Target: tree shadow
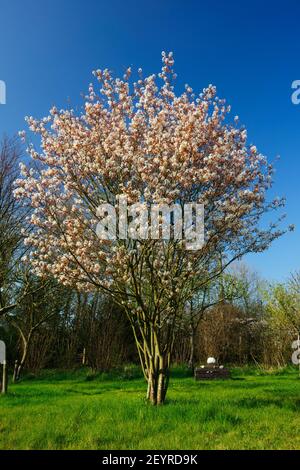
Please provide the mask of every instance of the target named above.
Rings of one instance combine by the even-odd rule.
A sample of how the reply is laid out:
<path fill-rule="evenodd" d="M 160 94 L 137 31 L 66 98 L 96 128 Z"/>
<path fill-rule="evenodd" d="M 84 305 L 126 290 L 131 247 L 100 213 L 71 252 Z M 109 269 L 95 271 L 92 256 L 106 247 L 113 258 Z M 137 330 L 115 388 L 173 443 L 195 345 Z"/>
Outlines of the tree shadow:
<path fill-rule="evenodd" d="M 300 410 L 300 399 L 294 399 L 288 398 L 284 400 L 280 397 L 276 398 L 256 398 L 246 397 L 238 400 L 233 400 L 232 404 L 239 408 L 247 409 L 251 410 L 252 409 L 265 408 L 273 406 L 279 409 L 288 409 L 294 411 Z"/>

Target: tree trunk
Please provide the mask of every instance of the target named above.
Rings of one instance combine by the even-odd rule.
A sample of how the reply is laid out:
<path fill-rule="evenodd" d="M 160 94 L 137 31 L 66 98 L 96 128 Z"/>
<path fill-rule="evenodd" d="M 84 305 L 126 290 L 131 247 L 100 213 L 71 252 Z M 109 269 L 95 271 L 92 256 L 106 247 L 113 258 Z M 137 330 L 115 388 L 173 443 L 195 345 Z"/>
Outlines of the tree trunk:
<path fill-rule="evenodd" d="M 13 375 L 12 382 L 15 383 L 17 379 L 17 378 L 18 363 L 17 359 L 14 364 L 14 370 Z"/>
<path fill-rule="evenodd" d="M 20 379 L 21 373 L 23 369 L 25 362 L 27 358 L 30 340 L 31 338 L 31 334 L 30 334 L 27 339 L 25 337 L 21 338 L 23 339 L 23 351 L 21 360 L 17 364 L 15 377 L 15 381 L 17 381 Z"/>
<path fill-rule="evenodd" d="M 82 365 L 85 366 L 86 364 L 86 349 L 84 346 L 83 350 L 82 359 Z"/>
<path fill-rule="evenodd" d="M 190 335 L 190 352 L 188 364 L 189 369 L 194 370 L 195 360 L 195 332 L 192 328 Z"/>
<path fill-rule="evenodd" d="M 140 351 L 140 359 L 143 371 L 148 384 L 146 397 L 152 405 L 162 405 L 165 401 L 167 391 L 169 382 L 169 377 L 170 359 L 171 355 L 170 352 L 160 353 L 159 345 L 157 341 L 157 337 L 152 331 L 150 344 L 144 344 L 144 348 Z M 156 340 L 152 340 L 155 336 Z"/>
<path fill-rule="evenodd" d="M 164 404 L 168 387 L 169 379 L 169 368 L 164 365 L 164 358 L 157 358 L 158 367 L 150 369 L 148 377 L 148 381 L 147 398 L 151 404 L 156 405 L 160 405 Z"/>
<path fill-rule="evenodd" d="M 171 355 L 173 349 L 174 339 L 174 335 L 173 331 L 162 332 L 161 328 L 154 324 L 145 322 L 141 323 L 132 321 L 130 315 L 128 315 L 132 328 L 143 372 L 148 385 L 146 397 L 152 405 L 162 405 L 165 401 L 169 383 L 169 374 Z"/>
<path fill-rule="evenodd" d="M 190 302 L 190 323 L 189 327 L 190 333 L 190 354 L 188 363 L 188 367 L 193 371 L 194 371 L 195 359 L 195 339 L 197 326 L 194 321 L 194 307 L 192 299 Z"/>

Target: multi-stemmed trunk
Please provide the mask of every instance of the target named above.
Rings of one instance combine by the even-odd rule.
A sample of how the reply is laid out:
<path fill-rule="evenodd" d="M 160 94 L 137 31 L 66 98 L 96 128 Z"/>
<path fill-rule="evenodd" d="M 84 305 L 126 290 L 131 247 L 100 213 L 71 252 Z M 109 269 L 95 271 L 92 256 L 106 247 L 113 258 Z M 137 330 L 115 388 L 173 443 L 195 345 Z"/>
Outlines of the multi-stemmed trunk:
<path fill-rule="evenodd" d="M 130 319 L 135 339 L 144 376 L 147 382 L 147 392 L 146 397 L 152 405 L 162 405 L 165 401 L 169 383 L 169 379 L 171 355 L 173 347 L 174 337 L 172 325 L 168 331 L 164 331 L 157 325 L 150 322 L 141 322 L 139 318 L 136 322 L 131 317 Z"/>
<path fill-rule="evenodd" d="M 147 399 L 154 405 L 162 405 L 165 401 L 167 391 L 169 382 L 169 371 L 170 363 L 169 354 L 163 355 L 157 354 L 153 356 L 147 357 L 148 369 L 145 371 L 148 384 L 147 393 Z"/>

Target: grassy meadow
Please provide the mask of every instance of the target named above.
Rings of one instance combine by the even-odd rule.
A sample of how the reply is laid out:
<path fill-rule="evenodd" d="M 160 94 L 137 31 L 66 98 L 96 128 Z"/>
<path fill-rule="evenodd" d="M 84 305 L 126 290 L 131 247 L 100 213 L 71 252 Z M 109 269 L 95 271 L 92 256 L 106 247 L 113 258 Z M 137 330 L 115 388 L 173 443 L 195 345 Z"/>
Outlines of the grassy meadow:
<path fill-rule="evenodd" d="M 161 407 L 153 407 L 145 402 L 145 384 L 137 368 L 128 366 L 122 371 L 104 374 L 93 375 L 85 369 L 71 372 L 47 371 L 36 377 L 28 376 L 16 385 L 10 385 L 8 395 L 0 397 L 0 449 L 156 449 L 160 450 L 177 449 L 300 449 L 300 383 L 296 369 L 264 372 L 258 369 L 232 369 L 232 378 L 228 380 L 205 381 L 197 382 L 183 369 L 174 369 L 166 404 Z"/>

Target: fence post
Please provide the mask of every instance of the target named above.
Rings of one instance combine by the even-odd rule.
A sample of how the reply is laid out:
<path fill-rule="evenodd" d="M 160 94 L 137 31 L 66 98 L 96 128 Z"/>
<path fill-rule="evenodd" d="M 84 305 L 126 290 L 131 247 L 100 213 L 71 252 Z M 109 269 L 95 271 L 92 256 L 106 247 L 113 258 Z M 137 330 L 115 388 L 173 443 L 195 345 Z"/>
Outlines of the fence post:
<path fill-rule="evenodd" d="M 2 394 L 6 394 L 7 392 L 7 380 L 8 382 L 7 367 L 6 360 L 3 361 L 3 366 L 2 383 L 2 388 L 1 392 Z"/>
<path fill-rule="evenodd" d="M 1 393 L 4 394 L 7 392 L 7 373 L 6 354 L 6 347 L 5 343 L 1 340 L 0 341 L 0 365 L 1 363 L 3 367 L 2 378 L 2 382 Z"/>

